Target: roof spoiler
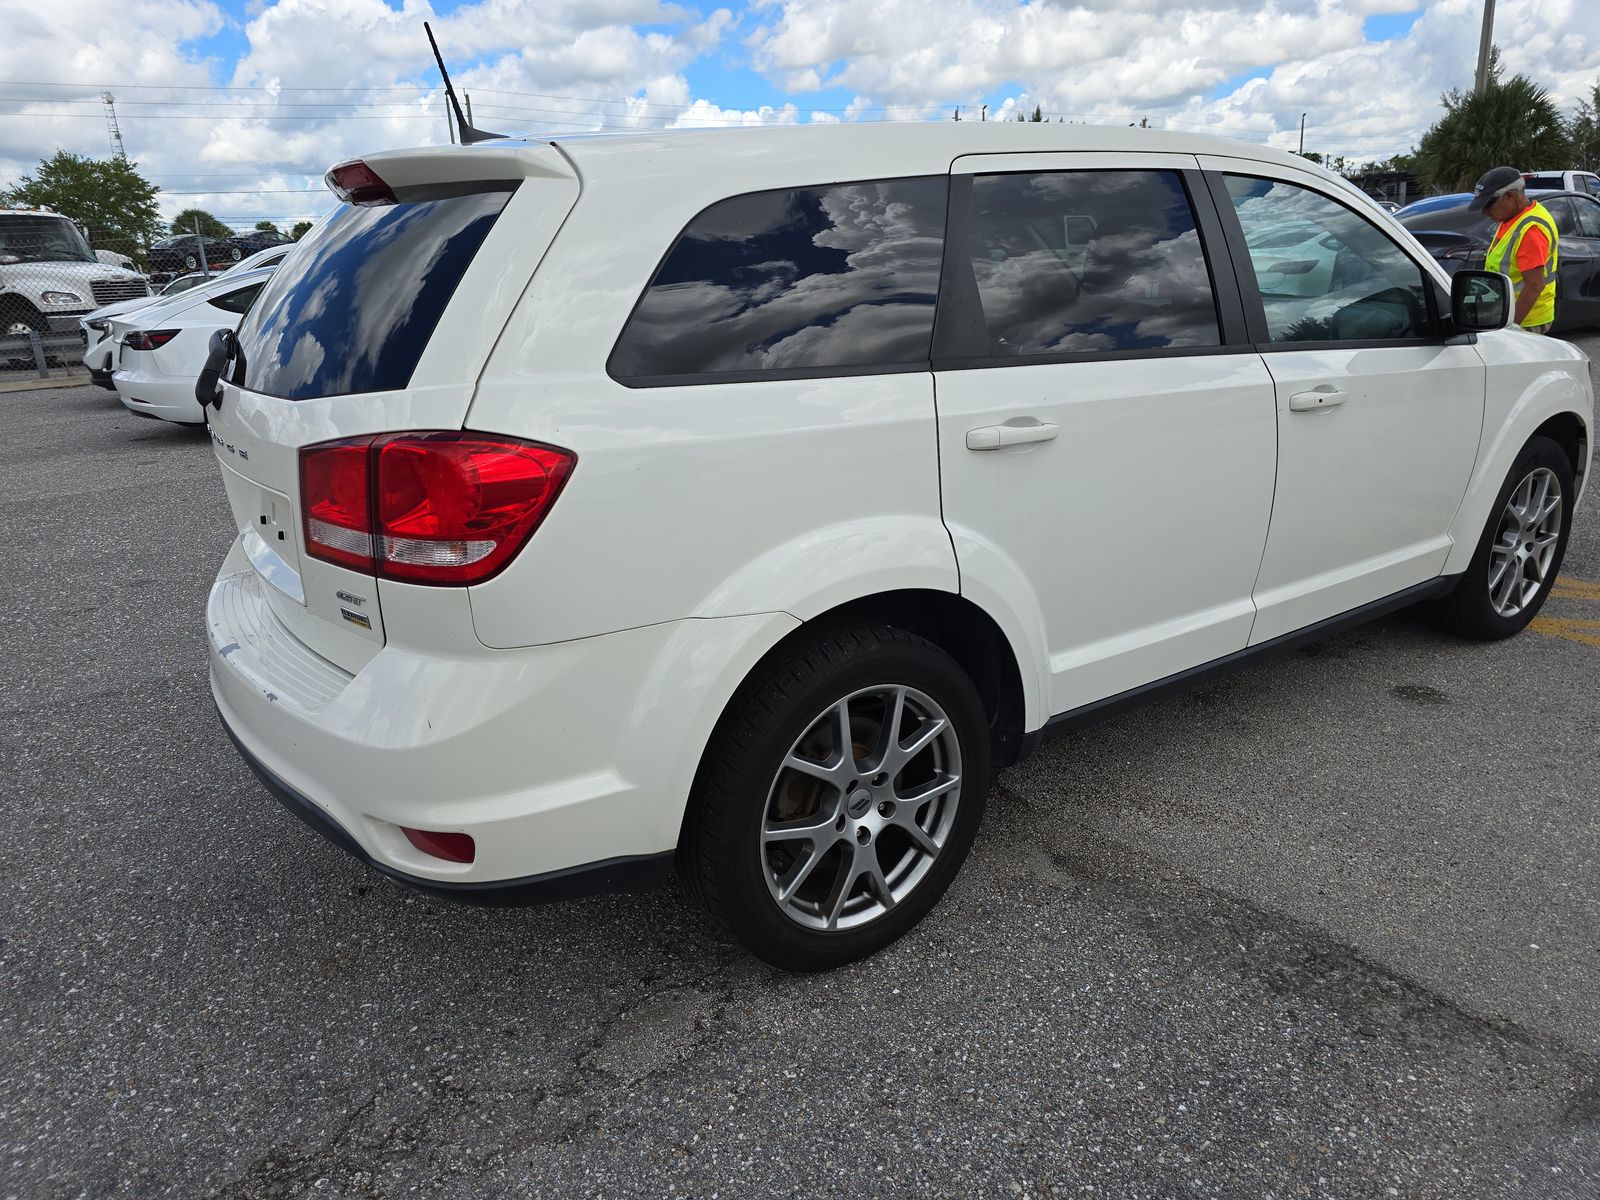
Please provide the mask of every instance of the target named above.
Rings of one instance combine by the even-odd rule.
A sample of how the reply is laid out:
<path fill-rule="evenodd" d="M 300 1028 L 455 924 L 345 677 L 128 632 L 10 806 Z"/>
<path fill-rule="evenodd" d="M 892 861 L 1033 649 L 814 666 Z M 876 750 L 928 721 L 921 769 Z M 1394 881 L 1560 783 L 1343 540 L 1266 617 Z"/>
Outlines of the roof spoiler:
<path fill-rule="evenodd" d="M 447 97 L 454 113 L 459 137 L 462 144 L 467 145 L 489 140 L 504 139 L 506 135 L 479 130 L 468 123 L 454 91 L 444 63 L 429 23 L 424 20 L 424 28 L 440 71 Z"/>

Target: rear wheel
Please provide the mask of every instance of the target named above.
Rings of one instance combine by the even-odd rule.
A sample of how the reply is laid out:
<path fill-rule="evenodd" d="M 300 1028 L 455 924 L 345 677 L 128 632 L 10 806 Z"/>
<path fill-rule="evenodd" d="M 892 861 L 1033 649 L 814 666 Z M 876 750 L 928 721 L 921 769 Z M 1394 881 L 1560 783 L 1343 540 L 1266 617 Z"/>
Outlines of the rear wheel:
<path fill-rule="evenodd" d="M 959 665 L 932 643 L 891 626 L 859 625 L 822 633 L 770 666 L 746 690 L 709 756 L 692 804 L 681 857 L 683 868 L 709 907 L 753 953 L 781 968 L 824 970 L 869 955 L 893 942 L 926 915 L 953 880 L 973 843 L 986 798 L 990 772 L 987 720 L 976 690 Z"/>
<path fill-rule="evenodd" d="M 232 261 L 237 262 L 241 260 L 243 256 L 242 250 L 237 245 L 229 248 L 229 256 Z"/>
<path fill-rule="evenodd" d="M 198 269 L 199 263 L 198 257 L 194 253 L 190 253 L 185 256 L 183 260 L 185 268 L 190 271 Z"/>
<path fill-rule="evenodd" d="M 1433 612 L 1441 626 L 1476 639 L 1495 640 L 1515 635 L 1535 617 L 1546 599 L 1562 564 L 1571 524 L 1574 477 L 1571 463 L 1559 444 L 1536 435 L 1521 451 L 1501 490 L 1474 557 L 1452 592 L 1435 603 Z"/>

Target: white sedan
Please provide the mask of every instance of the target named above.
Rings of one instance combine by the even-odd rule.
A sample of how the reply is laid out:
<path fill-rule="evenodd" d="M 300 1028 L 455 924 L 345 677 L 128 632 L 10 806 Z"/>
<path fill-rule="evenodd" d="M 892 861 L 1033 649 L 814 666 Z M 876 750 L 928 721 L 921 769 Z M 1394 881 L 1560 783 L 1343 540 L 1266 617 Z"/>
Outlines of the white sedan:
<path fill-rule="evenodd" d="M 123 405 L 136 414 L 189 425 L 204 425 L 204 414 L 194 395 L 195 383 L 206 361 L 211 334 L 218 329 L 235 329 L 277 264 L 245 272 L 233 271 L 170 300 L 111 318 L 109 339 L 115 348 L 113 383 Z"/>
<path fill-rule="evenodd" d="M 112 377 L 117 349 L 112 336 L 111 321 L 115 317 L 160 304 L 194 288 L 221 279 L 221 273 L 193 272 L 173 279 L 154 295 L 130 299 L 105 306 L 86 315 L 78 321 L 85 340 L 83 361 L 93 383 L 111 391 L 115 387 Z M 260 251 L 230 268 L 232 275 L 280 262 L 293 247 L 291 243 Z"/>

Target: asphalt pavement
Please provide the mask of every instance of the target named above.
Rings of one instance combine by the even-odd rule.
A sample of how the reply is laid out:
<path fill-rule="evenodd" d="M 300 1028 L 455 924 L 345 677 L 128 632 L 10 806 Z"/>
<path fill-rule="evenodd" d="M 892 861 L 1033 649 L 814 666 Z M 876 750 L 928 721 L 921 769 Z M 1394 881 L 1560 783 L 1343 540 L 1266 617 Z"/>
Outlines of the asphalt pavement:
<path fill-rule="evenodd" d="M 1567 1197 L 1600 1196 L 1600 493 L 1586 499 L 1543 629 L 1491 647 L 1454 640 L 1406 612 L 1049 744 L 998 781 L 975 853 L 945 902 L 909 937 L 876 958 L 818 978 L 781 975 L 717 938 L 679 890 L 510 911 L 461 908 L 392 886 L 310 833 L 259 788 L 218 726 L 207 690 L 203 600 L 233 532 L 206 435 L 127 415 L 109 392 L 80 388 L 0 394 L 0 1198 L 574 1196 Z"/>

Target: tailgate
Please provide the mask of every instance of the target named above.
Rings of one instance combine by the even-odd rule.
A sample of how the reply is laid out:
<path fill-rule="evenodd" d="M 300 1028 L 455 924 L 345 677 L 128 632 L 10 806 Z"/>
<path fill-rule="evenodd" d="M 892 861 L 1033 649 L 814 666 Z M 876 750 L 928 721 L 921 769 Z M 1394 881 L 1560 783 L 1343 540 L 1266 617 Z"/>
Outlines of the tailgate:
<path fill-rule="evenodd" d="M 578 178 L 558 151 L 543 143 L 485 148 L 437 148 L 372 156 L 363 161 L 394 191 L 395 203 L 339 207 L 303 239 L 273 275 L 239 328 L 240 360 L 223 386 L 221 406 L 207 411 L 212 437 L 242 549 L 263 581 L 272 612 L 303 642 L 340 667 L 355 673 L 383 646 L 386 636 L 376 577 L 308 554 L 300 494 L 300 448 L 332 440 L 407 430 L 460 430 L 489 351 L 579 192 Z"/>

